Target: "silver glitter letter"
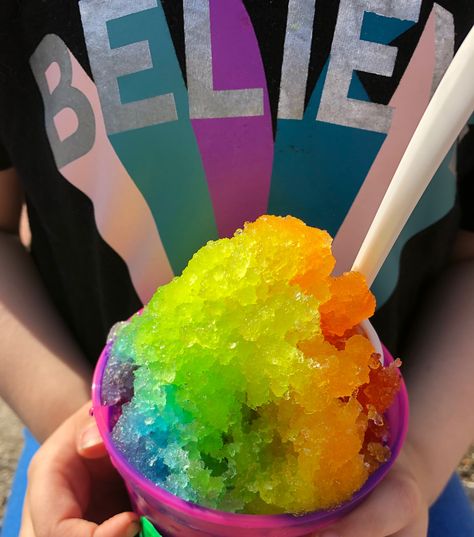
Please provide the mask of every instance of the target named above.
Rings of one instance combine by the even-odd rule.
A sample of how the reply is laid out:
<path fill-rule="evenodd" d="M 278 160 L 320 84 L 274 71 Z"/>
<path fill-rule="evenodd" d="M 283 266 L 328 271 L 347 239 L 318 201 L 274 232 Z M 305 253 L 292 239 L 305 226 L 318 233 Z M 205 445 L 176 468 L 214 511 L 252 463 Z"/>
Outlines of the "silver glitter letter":
<path fill-rule="evenodd" d="M 454 55 L 454 47 L 455 31 L 453 15 L 437 3 L 433 4 L 433 11 L 436 18 L 435 27 L 435 68 L 432 89 L 433 94 L 439 84 Z"/>
<path fill-rule="evenodd" d="M 310 57 L 315 8 L 315 0 L 289 0 L 288 14 L 281 79 L 278 117 L 284 119 L 302 119 L 304 112 L 304 104 Z"/>
<path fill-rule="evenodd" d="M 194 119 L 201 118 L 221 118 L 251 116 L 259 116 L 264 114 L 263 97 L 263 88 L 231 90 L 214 90 L 213 83 L 212 57 L 209 0 L 184 0 L 184 19 L 187 81 L 189 97 L 190 117 Z"/>
<path fill-rule="evenodd" d="M 49 34 L 44 37 L 30 59 L 31 68 L 41 93 L 44 105 L 46 131 L 56 164 L 59 169 L 83 156 L 91 150 L 95 140 L 95 120 L 93 110 L 86 96 L 76 88 L 72 87 L 72 67 L 69 52 L 63 41 L 57 35 Z M 75 132 L 61 141 L 54 122 L 54 118 L 58 113 L 67 108 L 72 109 L 78 119 L 78 126 Z M 58 64 L 60 75 L 59 83 L 54 89 L 50 89 L 45 73 L 52 64 Z"/>
<path fill-rule="evenodd" d="M 392 110 L 389 106 L 347 98 L 354 70 L 366 72 L 388 77 L 392 75 L 398 48 L 359 39 L 366 10 L 382 16 L 417 22 L 422 0 L 340 0 L 339 12 L 334 35 L 328 70 L 317 119 L 326 122 L 383 133 L 388 132 L 391 124 Z"/>
<path fill-rule="evenodd" d="M 176 106 L 173 94 L 166 94 L 131 103 L 122 104 L 121 100 L 117 78 L 144 70 L 154 68 L 147 40 L 116 48 L 111 50 L 107 28 L 107 22 L 139 12 L 156 7 L 156 0 L 92 0 L 81 0 L 80 8 L 84 31 L 91 67 L 100 97 L 105 122 L 108 134 L 111 134 L 177 120 Z"/>

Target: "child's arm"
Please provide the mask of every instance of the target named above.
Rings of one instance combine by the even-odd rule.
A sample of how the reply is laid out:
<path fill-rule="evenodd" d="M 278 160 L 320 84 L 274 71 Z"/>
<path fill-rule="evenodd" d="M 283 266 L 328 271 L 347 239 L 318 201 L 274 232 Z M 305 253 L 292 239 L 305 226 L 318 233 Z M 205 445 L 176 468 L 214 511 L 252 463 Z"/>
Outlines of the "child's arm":
<path fill-rule="evenodd" d="M 328 530 L 327 536 L 350 537 L 427 537 L 427 510 L 440 493 L 474 438 L 474 392 L 472 385 L 474 374 L 474 233 L 462 232 L 455 249 L 456 259 L 443 275 L 436 288 L 427 300 L 411 347 L 404 358 L 405 362 L 404 375 L 408 385 L 411 411 L 410 426 L 406 444 L 397 463 L 386 479 L 366 501 L 342 522 Z"/>
<path fill-rule="evenodd" d="M 424 492 L 430 504 L 434 502 L 465 452 L 474 438 L 474 391 L 472 385 L 474 377 L 474 233 L 460 232 L 457 243 L 457 258 L 443 276 L 436 291 L 427 300 L 417 331 L 418 337 L 414 338 L 406 361 L 410 366 L 406 373 L 411 403 L 411 428 L 409 438 L 423 457 L 427 487 Z"/>
<path fill-rule="evenodd" d="M 30 256 L 19 240 L 18 232 L 22 198 L 22 194 L 17 175 L 13 168 L 0 172 L 0 332 L 1 336 L 0 353 L 0 395 L 12 407 L 38 440 L 42 441 L 57 428 L 59 424 L 90 398 L 90 385 L 91 371 L 48 298 Z"/>

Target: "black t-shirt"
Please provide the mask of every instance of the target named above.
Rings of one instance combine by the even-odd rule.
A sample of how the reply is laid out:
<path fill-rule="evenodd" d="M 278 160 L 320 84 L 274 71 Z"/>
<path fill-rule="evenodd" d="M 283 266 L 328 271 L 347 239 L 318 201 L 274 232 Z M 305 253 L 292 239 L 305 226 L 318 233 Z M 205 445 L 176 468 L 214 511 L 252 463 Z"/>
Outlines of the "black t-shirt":
<path fill-rule="evenodd" d="M 157 287 L 178 275 L 194 252 L 208 240 L 231 235 L 239 226 L 263 213 L 291 214 L 332 233 L 339 271 L 348 270 L 410 138 L 439 81 L 474 22 L 474 5 L 471 0 L 393 2 L 273 0 L 138 0 L 131 2 L 92 0 L 3 0 L 0 7 L 0 167 L 16 166 L 25 189 L 32 234 L 32 253 L 48 290 L 91 362 L 95 361 L 110 325 L 139 309 Z M 459 193 L 454 168 L 455 148 L 448 154 L 397 242 L 373 286 L 378 302 L 376 326 L 384 342 L 396 353 L 404 342 L 402 337 L 422 295 L 446 261 L 462 213 L 462 226 L 473 230 L 472 152 L 465 148 L 472 140 L 472 131 L 462 140 L 462 182 Z"/>
<path fill-rule="evenodd" d="M 11 165 L 11 163 L 8 155 L 4 148 L 0 145 L 0 170 L 8 169 Z"/>
<path fill-rule="evenodd" d="M 461 208 L 461 228 L 474 232 L 474 114 L 471 120 L 471 124 L 467 126 L 463 133 L 459 144 L 457 173 L 458 171 L 458 181 L 459 197 Z"/>

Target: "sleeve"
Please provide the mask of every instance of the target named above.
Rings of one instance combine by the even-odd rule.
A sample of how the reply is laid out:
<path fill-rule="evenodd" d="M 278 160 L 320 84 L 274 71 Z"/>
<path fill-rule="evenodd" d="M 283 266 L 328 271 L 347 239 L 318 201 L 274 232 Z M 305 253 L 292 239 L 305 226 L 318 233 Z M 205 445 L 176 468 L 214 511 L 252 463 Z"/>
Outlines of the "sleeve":
<path fill-rule="evenodd" d="M 460 142 L 458 148 L 458 160 L 457 164 L 458 180 L 458 188 L 461 211 L 461 228 L 467 230 L 474 232 L 474 115 L 470 121 Z"/>
<path fill-rule="evenodd" d="M 3 147 L 1 143 L 0 144 L 0 171 L 8 168 L 11 166 L 11 162 L 8 154 L 4 147 Z"/>

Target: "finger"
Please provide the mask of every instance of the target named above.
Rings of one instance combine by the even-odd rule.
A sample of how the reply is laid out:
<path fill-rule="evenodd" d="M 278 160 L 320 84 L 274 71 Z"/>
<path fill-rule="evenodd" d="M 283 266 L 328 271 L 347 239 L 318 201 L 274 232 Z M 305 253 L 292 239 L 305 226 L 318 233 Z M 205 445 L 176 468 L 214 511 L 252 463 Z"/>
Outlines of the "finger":
<path fill-rule="evenodd" d="M 89 412 L 91 403 L 90 402 L 83 406 L 82 419 L 76 423 L 76 433 L 75 435 L 77 452 L 84 458 L 92 459 L 104 457 L 107 453 L 101 436 L 98 429 L 96 422 Z"/>
<path fill-rule="evenodd" d="M 88 423 L 83 429 L 79 431 L 78 437 L 76 443 L 77 451 L 83 458 L 92 459 L 101 458 L 107 455 L 106 449 L 95 421 L 92 423 Z"/>
<path fill-rule="evenodd" d="M 85 461 L 78 456 L 75 444 L 75 437 L 76 425 L 74 419 L 68 419 L 46 442 L 35 456 L 29 468 L 29 481 L 28 490 L 30 515 L 36 537 L 52 537 L 55 533 L 56 529 L 64 520 L 73 519 L 82 519 L 89 502 L 91 486 L 90 476 L 85 465 Z M 89 537 L 95 529 L 97 525 L 86 522 L 81 527 L 82 534 Z M 61 537 L 68 534 L 62 533 Z"/>
<path fill-rule="evenodd" d="M 76 442 L 78 433 L 88 422 L 88 408 L 84 408 L 67 420 L 45 443 L 33 459 L 29 469 L 28 506 L 35 535 L 26 537 L 104 537 L 131 537 L 139 531 L 137 515 L 129 512 L 116 515 L 99 525 L 94 522 L 84 520 L 85 513 L 89 506 L 93 484 L 87 465 L 99 464 L 100 460 L 92 461 L 86 460 L 78 454 Z"/>
<path fill-rule="evenodd" d="M 426 510 L 422 516 L 418 517 L 410 524 L 405 528 L 393 535 L 392 537 L 426 537 L 428 533 L 428 515 Z"/>
<path fill-rule="evenodd" d="M 32 522 L 29 510 L 28 501 L 27 497 L 25 496 L 22 514 L 22 518 L 20 531 L 18 537 L 36 537 L 34 531 Z"/>
<path fill-rule="evenodd" d="M 132 513 L 121 513 L 109 519 L 100 525 L 95 524 L 81 519 L 66 519 L 59 523 L 50 537 L 62 537 L 66 535 L 69 537 L 136 537 L 140 531 L 140 524 L 136 515 Z"/>
<path fill-rule="evenodd" d="M 48 457 L 35 467 L 35 475 L 29 490 L 31 515 L 34 531 L 34 537 L 107 537 L 132 537 L 138 533 L 139 528 L 136 515 L 130 512 L 122 513 L 111 518 L 100 525 L 83 519 L 90 494 L 90 483 L 85 461 L 78 457 L 73 442 L 69 448 L 63 444 L 60 449 L 53 443 Z M 80 482 L 78 476 L 82 478 Z M 48 505 L 48 509 L 43 508 Z"/>
<path fill-rule="evenodd" d="M 70 537 L 74 535 L 92 536 L 97 525 L 83 520 L 84 524 L 75 523 L 76 530 L 61 534 L 56 532 L 63 522 L 73 519 L 81 519 L 87 506 L 90 487 L 90 481 L 83 486 L 70 481 L 70 476 L 55 470 L 52 466 L 46 464 L 37 471 L 29 490 L 31 501 L 31 516 L 36 537 L 52 537 L 56 535 L 66 535 L 70 532 Z M 85 479 L 87 475 L 85 466 L 72 463 L 74 467 L 70 475 L 77 475 L 80 471 Z"/>
<path fill-rule="evenodd" d="M 93 537 L 136 537 L 141 530 L 140 523 L 137 516 L 133 513 L 122 513 L 109 519 L 100 525 Z"/>
<path fill-rule="evenodd" d="M 367 499 L 367 500 L 341 521 L 322 533 L 320 537 L 384 537 L 394 534 L 409 525 L 414 518 L 419 509 L 421 500 L 417 489 L 412 479 L 398 475 L 394 477 L 388 476 Z"/>
<path fill-rule="evenodd" d="M 140 527 L 137 515 L 131 512 L 127 512 L 118 514 L 99 525 L 89 521 L 82 519 L 82 513 L 70 489 L 64 487 L 62 490 L 56 489 L 57 493 L 54 517 L 47 519 L 47 513 L 35 525 L 36 533 L 26 534 L 20 537 L 63 537 L 66 535 L 69 537 L 134 537 L 140 532 Z M 44 505 L 49 505 L 48 500 L 49 495 L 48 490 L 44 496 Z"/>

